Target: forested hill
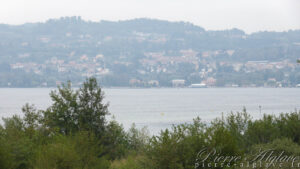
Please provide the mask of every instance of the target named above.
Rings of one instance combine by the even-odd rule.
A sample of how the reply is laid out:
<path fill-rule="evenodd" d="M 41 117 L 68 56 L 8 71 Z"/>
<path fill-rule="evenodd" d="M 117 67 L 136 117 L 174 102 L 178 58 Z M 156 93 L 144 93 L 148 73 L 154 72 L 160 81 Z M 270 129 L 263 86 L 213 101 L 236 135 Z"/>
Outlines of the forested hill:
<path fill-rule="evenodd" d="M 300 30 L 284 32 L 259 32 L 248 35 L 243 30 L 235 29 L 220 31 L 207 31 L 201 27 L 185 22 L 171 22 L 159 20 L 145 19 L 139 19 L 115 22 L 108 21 L 92 22 L 82 20 L 80 17 L 68 17 L 59 19 L 51 19 L 44 23 L 30 23 L 18 26 L 4 25 L 0 25 L 1 59 L 9 58 L 13 60 L 17 60 L 20 53 L 25 52 L 33 53 L 28 59 L 37 60 L 44 60 L 50 58 L 54 55 L 64 58 L 72 49 L 79 50 L 79 53 L 102 53 L 108 56 L 112 55 L 118 56 L 123 52 L 135 54 L 140 52 L 169 51 L 176 51 L 184 49 L 192 49 L 197 51 L 216 50 L 228 50 L 235 49 L 245 53 L 248 49 L 256 53 L 260 50 L 265 50 L 264 58 L 253 58 L 253 60 L 258 59 L 282 59 L 282 52 L 286 50 L 292 50 L 286 57 L 295 57 L 292 52 L 295 48 L 298 52 L 300 43 Z M 240 59 L 252 59 L 244 56 L 236 57 Z"/>
<path fill-rule="evenodd" d="M 125 86 L 130 85 L 128 81 L 137 79 L 143 83 L 153 79 L 164 85 L 170 85 L 171 78 L 183 78 L 191 83 L 204 81 L 209 77 L 218 80 L 217 75 L 230 67 L 240 73 L 237 64 L 245 64 L 250 61 L 260 61 L 289 63 L 293 64 L 300 56 L 300 30 L 281 32 L 260 32 L 248 34 L 241 30 L 237 29 L 218 31 L 210 31 L 187 22 L 172 22 L 150 19 L 138 19 L 114 22 L 108 21 L 91 22 L 83 20 L 79 17 L 65 17 L 58 19 L 52 19 L 42 23 L 29 23 L 17 26 L 0 24 L 0 77 L 1 75 L 0 86 L 23 86 L 20 81 L 17 85 L 14 79 L 9 80 L 6 76 L 8 71 L 17 79 L 26 76 L 35 77 L 36 84 L 32 84 L 28 86 L 38 86 L 42 83 L 53 84 L 53 80 L 48 82 L 42 77 L 46 75 L 53 79 L 65 79 L 64 73 L 68 73 L 68 79 L 80 79 L 86 76 L 98 76 L 102 78 L 102 82 L 108 85 Z M 193 74 L 201 72 L 204 68 L 207 77 L 193 78 Z M 127 74 L 118 79 L 119 72 Z M 164 74 L 173 75 L 169 80 Z M 236 83 L 243 85 L 245 83 L 237 81 Z M 290 80 L 291 85 L 297 83 Z M 279 64 L 288 69 L 287 65 Z M 285 70 L 290 74 L 290 70 Z"/>

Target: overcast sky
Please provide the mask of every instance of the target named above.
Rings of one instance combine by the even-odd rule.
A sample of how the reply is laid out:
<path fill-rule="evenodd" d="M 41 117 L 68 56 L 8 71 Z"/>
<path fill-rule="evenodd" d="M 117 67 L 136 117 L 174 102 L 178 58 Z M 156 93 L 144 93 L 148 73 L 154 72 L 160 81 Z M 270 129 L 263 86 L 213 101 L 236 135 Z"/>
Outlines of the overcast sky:
<path fill-rule="evenodd" d="M 256 31 L 270 30 L 281 31 L 292 29 L 300 29 L 300 0 L 0 0 L 0 23 L 15 24 L 21 24 L 27 22 L 36 22 L 45 21 L 50 18 L 58 18 L 64 16 L 82 16 L 83 19 L 95 21 L 104 20 L 124 20 L 143 17 L 161 19 L 173 21 L 187 21 L 203 27 L 208 30 L 212 30 L 229 29 L 234 27 L 242 29 L 249 33 Z"/>

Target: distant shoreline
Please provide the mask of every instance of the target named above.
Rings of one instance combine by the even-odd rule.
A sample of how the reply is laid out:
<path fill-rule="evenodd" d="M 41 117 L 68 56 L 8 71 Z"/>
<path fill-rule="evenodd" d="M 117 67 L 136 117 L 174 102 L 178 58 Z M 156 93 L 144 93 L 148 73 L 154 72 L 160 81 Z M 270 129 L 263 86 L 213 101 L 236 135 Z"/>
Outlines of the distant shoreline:
<path fill-rule="evenodd" d="M 300 87 L 204 87 L 200 88 L 186 87 L 110 87 L 104 86 L 101 88 L 106 89 L 223 89 L 221 88 L 230 89 L 235 89 L 233 88 L 239 89 L 260 88 L 272 89 L 277 88 L 292 88 L 290 89 L 296 88 L 300 88 Z M 0 89 L 57 89 L 57 87 L 0 87 Z M 75 86 L 74 88 L 79 88 L 79 86 Z"/>

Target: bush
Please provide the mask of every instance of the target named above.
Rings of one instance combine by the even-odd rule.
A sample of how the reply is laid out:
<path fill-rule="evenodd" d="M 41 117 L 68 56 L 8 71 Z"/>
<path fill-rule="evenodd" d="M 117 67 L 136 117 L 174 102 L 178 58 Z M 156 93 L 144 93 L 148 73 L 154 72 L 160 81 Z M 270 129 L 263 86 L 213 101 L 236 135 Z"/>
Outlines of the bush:
<path fill-rule="evenodd" d="M 256 159 L 257 155 L 261 153 L 262 152 L 267 152 L 267 155 L 262 161 L 262 165 L 266 166 L 267 165 L 271 166 L 267 168 L 271 169 L 275 169 L 282 168 L 289 169 L 296 168 L 298 161 L 299 163 L 299 158 L 294 164 L 294 168 L 292 165 L 292 160 L 287 162 L 288 161 L 274 161 L 272 166 L 271 164 L 273 159 L 268 159 L 267 161 L 267 156 L 272 154 L 272 156 L 270 157 L 277 157 L 277 159 L 279 159 L 278 157 L 282 157 L 286 156 L 291 157 L 295 157 L 300 156 L 300 146 L 294 142 L 290 139 L 286 138 L 281 138 L 283 139 L 276 139 L 272 142 L 266 144 L 262 144 L 254 145 L 251 150 L 253 154 L 257 154 L 255 156 L 251 156 L 251 154 L 248 155 L 248 159 L 259 161 L 261 159 Z M 279 165 L 280 163 L 281 167 Z"/>
<path fill-rule="evenodd" d="M 110 169 L 138 169 L 145 168 L 141 165 L 143 164 L 139 161 L 142 160 L 137 156 L 128 156 L 127 158 L 116 160 L 111 163 Z"/>
<path fill-rule="evenodd" d="M 198 153 L 201 149 L 207 145 L 205 142 L 206 137 L 204 131 L 205 133 L 205 125 L 201 122 L 199 118 L 196 118 L 192 124 L 185 124 L 174 126 L 171 131 L 167 129 L 163 131 L 157 136 L 152 137 L 150 141 L 147 153 L 149 160 L 148 164 L 154 168 L 167 168 L 165 169 L 172 168 L 194 168 L 195 161 Z"/>
<path fill-rule="evenodd" d="M 46 145 L 40 146 L 36 154 L 35 159 L 33 165 L 35 169 L 54 169 L 52 168 L 59 169 L 91 169 L 89 168 L 98 169 L 104 169 L 109 167 L 109 162 L 104 158 L 97 158 L 101 151 L 100 147 L 92 133 L 80 132 L 73 136 L 69 136 L 59 135 L 54 137 L 52 142 Z"/>
<path fill-rule="evenodd" d="M 271 115 L 264 115 L 263 119 L 254 121 L 250 121 L 249 124 L 248 128 L 245 134 L 249 146 L 250 145 L 259 144 L 272 142 L 274 140 L 281 137 L 280 133 L 280 129 L 278 125 L 275 117 Z"/>
<path fill-rule="evenodd" d="M 299 144 L 300 144 L 300 111 L 298 112 L 294 111 L 296 112 L 294 112 L 287 114 L 281 114 L 277 119 L 277 123 L 280 131 L 280 135 L 284 137 L 290 138 L 291 139 L 295 142 Z"/>

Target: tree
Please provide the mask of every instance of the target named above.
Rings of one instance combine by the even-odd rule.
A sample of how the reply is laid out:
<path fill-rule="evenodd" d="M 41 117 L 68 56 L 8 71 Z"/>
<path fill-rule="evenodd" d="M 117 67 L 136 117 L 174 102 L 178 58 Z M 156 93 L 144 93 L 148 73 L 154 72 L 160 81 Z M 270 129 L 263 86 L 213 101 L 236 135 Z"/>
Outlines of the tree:
<path fill-rule="evenodd" d="M 70 82 L 58 87 L 58 91 L 52 91 L 50 95 L 52 99 L 53 103 L 47 110 L 43 112 L 45 118 L 44 121 L 45 125 L 55 130 L 58 129 L 58 131 L 62 133 L 67 135 L 79 131 L 89 131 L 94 132 L 96 136 L 100 136 L 104 131 L 106 122 L 105 120 L 105 116 L 108 115 L 108 104 L 103 104 L 104 95 L 95 78 L 90 78 L 86 80 L 81 88 L 75 91 L 72 88 Z"/>
<path fill-rule="evenodd" d="M 62 86 L 58 86 L 58 91 L 52 91 L 50 94 L 51 100 L 52 98 L 53 103 L 47 110 L 43 112 L 45 118 L 44 120 L 44 124 L 53 130 L 57 130 L 62 133 L 67 134 L 71 133 L 69 132 L 74 132 L 78 130 L 78 100 L 77 102 L 78 96 L 78 91 L 73 91 L 71 87 L 71 83 L 69 81 L 67 85 L 63 84 Z"/>
<path fill-rule="evenodd" d="M 24 114 L 23 122 L 24 122 L 25 133 L 31 138 L 32 138 L 34 134 L 37 130 L 40 124 L 40 122 L 42 118 L 39 111 L 32 105 L 26 104 L 27 105 L 23 106 L 22 111 Z"/>
<path fill-rule="evenodd" d="M 78 102 L 78 116 L 76 120 L 78 120 L 79 129 L 82 130 L 88 130 L 92 131 L 97 135 L 98 135 L 104 132 L 106 120 L 105 122 L 105 116 L 109 114 L 108 111 L 108 104 L 104 104 L 103 101 L 104 97 L 104 93 L 103 92 L 97 83 L 97 80 L 94 78 L 90 78 L 84 83 L 82 88 L 79 89 Z"/>
<path fill-rule="evenodd" d="M 111 120 L 106 127 L 105 133 L 104 134 L 101 139 L 102 143 L 104 147 L 104 153 L 100 154 L 100 156 L 104 156 L 105 155 L 110 159 L 117 159 L 122 157 L 127 153 L 128 149 L 128 141 L 127 136 L 123 128 L 124 127 L 114 120 Z"/>
<path fill-rule="evenodd" d="M 248 128 L 249 123 L 251 120 L 251 118 L 249 114 L 247 112 L 245 107 L 244 110 L 241 112 L 234 113 L 232 112 L 227 116 L 226 121 L 226 126 L 230 132 L 232 136 L 232 137 L 236 139 L 238 144 L 239 144 L 239 147 L 244 148 L 247 146 L 246 139 L 245 135 L 244 135 Z"/>
<path fill-rule="evenodd" d="M 150 134 L 148 129 L 146 128 L 148 127 L 144 127 L 141 129 L 139 130 L 136 126 L 134 122 L 129 130 L 128 129 L 127 135 L 128 143 L 131 150 L 138 151 L 144 151 L 145 147 L 145 146 L 150 138 Z"/>
<path fill-rule="evenodd" d="M 16 169 L 23 169 L 30 168 L 30 161 L 35 148 L 34 144 L 30 138 L 26 136 L 25 132 L 24 131 L 24 124 L 23 120 L 19 117 L 18 116 L 14 116 L 10 118 L 5 118 L 3 119 L 4 123 L 4 128 L 5 130 L 1 134 L 3 139 L 1 145 L 0 145 L 5 153 L 5 157 L 4 157 L 7 168 Z M 0 156 L 1 159 L 3 157 L 1 156 Z"/>

